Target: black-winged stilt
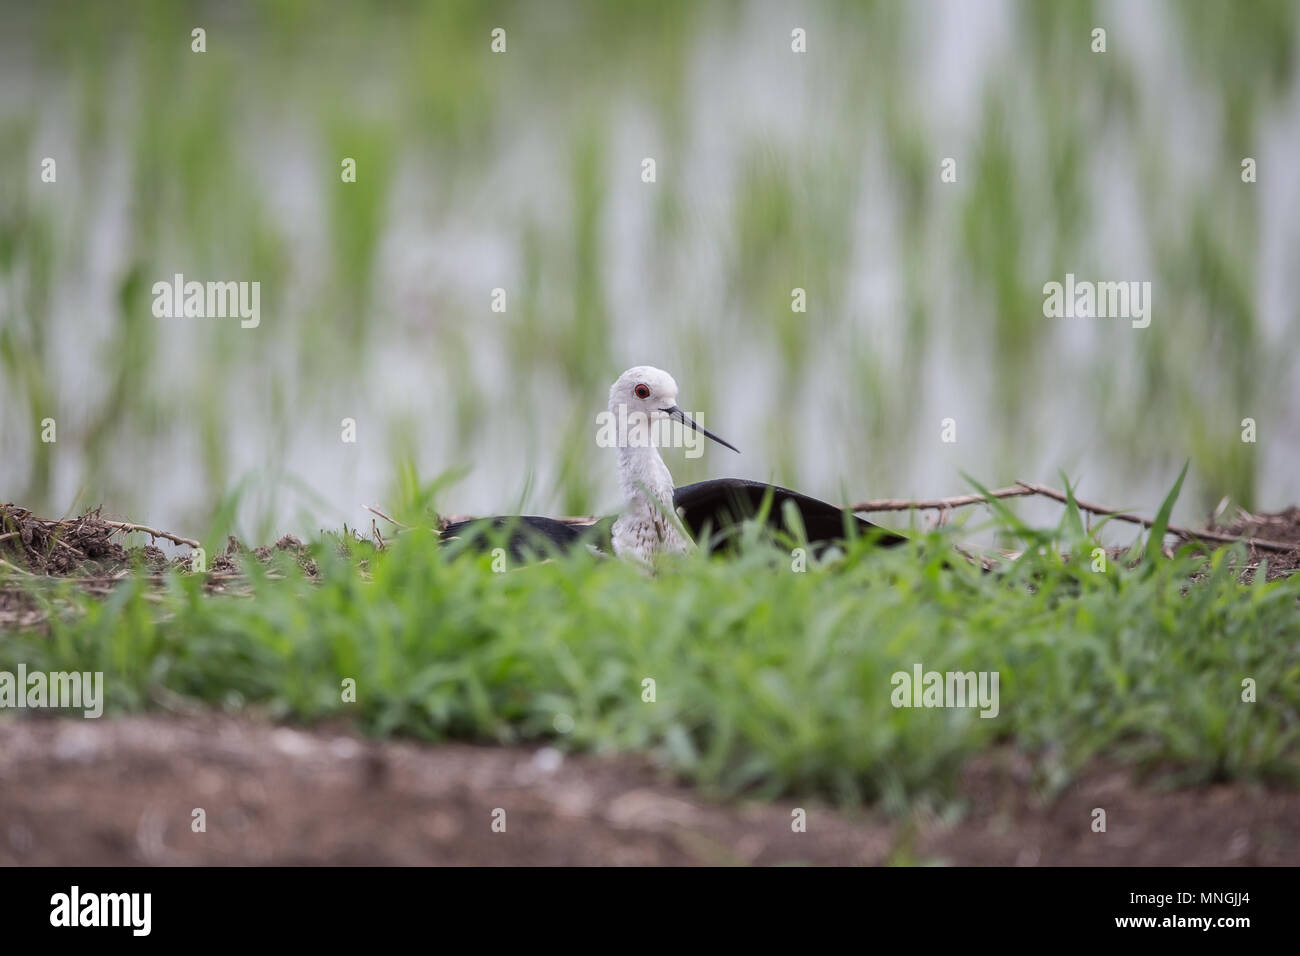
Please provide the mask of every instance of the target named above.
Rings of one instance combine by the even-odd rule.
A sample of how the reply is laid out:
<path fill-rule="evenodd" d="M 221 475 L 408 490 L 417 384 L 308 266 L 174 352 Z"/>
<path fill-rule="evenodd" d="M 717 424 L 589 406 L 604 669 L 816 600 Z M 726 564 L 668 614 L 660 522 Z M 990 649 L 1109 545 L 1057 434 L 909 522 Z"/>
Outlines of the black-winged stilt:
<path fill-rule="evenodd" d="M 608 408 L 618 454 L 619 480 L 627 505 L 610 530 L 610 543 L 616 555 L 647 562 L 660 554 L 685 552 L 694 545 L 681 529 L 696 537 L 707 532 L 724 538 L 747 518 L 759 515 L 767 502 L 766 521 L 773 528 L 786 530 L 787 506 L 794 506 L 810 545 L 824 546 L 847 537 L 851 524 L 859 535 L 872 537 L 880 545 L 894 545 L 907 540 L 833 505 L 778 486 L 742 479 L 714 479 L 676 488 L 659 451 L 662 424 L 673 420 L 738 453 L 734 446 L 700 426 L 677 405 L 677 382 L 666 372 L 650 366 L 638 366 L 625 371 L 611 387 Z M 510 549 L 517 558 L 525 547 L 536 551 L 566 550 L 581 542 L 600 547 L 608 521 L 591 526 L 577 526 L 541 516 L 483 518 L 453 523 L 443 530 L 443 538 L 476 536 L 508 527 Z"/>

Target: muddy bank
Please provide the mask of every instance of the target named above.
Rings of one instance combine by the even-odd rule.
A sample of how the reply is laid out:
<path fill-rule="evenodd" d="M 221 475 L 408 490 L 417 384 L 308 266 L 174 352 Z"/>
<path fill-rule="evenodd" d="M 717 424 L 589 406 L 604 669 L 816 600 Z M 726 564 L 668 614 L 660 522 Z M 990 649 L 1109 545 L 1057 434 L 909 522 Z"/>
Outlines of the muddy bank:
<path fill-rule="evenodd" d="M 921 811 L 896 819 L 874 809 L 850 815 L 807 800 L 752 805 L 715 802 L 664 777 L 642 758 L 565 756 L 554 750 L 367 740 L 341 728 L 301 729 L 203 712 L 110 719 L 0 719 L 0 865 L 289 864 L 507 865 L 770 864 L 878 865 L 891 862 L 1024 865 L 1300 865 L 1300 794 L 1234 784 L 1175 791 L 1138 785 L 1127 770 L 1091 769 L 1051 803 L 1034 797 L 1032 764 L 1008 751 L 974 760 L 961 779 L 963 813 L 948 822 Z M 798 807 L 807 813 L 807 832 L 792 832 L 792 813 Z M 1107 832 L 1092 832 L 1095 807 L 1107 811 Z M 195 809 L 202 810 L 207 832 L 194 832 Z M 494 829 L 503 811 L 505 832 Z"/>

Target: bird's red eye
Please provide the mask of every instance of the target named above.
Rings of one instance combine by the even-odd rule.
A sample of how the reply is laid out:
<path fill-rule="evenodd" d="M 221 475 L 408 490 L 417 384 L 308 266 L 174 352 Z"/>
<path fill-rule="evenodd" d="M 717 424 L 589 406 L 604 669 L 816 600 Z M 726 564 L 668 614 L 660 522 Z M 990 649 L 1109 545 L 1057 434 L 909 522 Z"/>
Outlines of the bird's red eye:
<path fill-rule="evenodd" d="M 644 399 L 648 398 L 650 394 L 650 390 L 648 386 L 644 384 L 637 384 L 634 389 L 634 393 L 638 399 Z"/>

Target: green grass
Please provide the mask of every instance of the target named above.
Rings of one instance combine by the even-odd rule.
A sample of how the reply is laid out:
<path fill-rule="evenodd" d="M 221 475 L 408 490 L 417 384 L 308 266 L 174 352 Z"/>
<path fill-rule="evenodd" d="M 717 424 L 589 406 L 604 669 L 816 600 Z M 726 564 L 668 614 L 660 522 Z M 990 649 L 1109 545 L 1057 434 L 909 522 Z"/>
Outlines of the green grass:
<path fill-rule="evenodd" d="M 645 752 L 712 794 L 819 794 L 849 805 L 878 799 L 894 810 L 917 798 L 952 796 L 955 771 L 970 757 L 1002 742 L 1036 755 L 1041 784 L 1051 791 L 1093 756 L 1162 772 L 1183 783 L 1228 779 L 1295 781 L 1300 727 L 1300 580 L 1242 581 L 1240 555 L 1227 548 L 1209 556 L 1184 548 L 1171 559 L 1146 555 L 1130 569 L 1122 560 L 1094 573 L 1089 542 L 1071 510 L 1057 528 L 1033 529 L 1000 518 L 1003 533 L 1023 540 L 1026 556 L 989 575 L 952 557 L 950 536 L 933 532 L 892 553 L 856 542 L 841 559 L 794 573 L 789 546 L 753 534 L 739 557 L 695 555 L 664 563 L 653 576 L 628 563 L 583 554 L 495 573 L 489 556 L 440 547 L 432 532 L 398 535 L 383 551 L 327 537 L 312 545 L 320 579 L 305 579 L 286 557 L 251 569 L 249 596 L 208 596 L 199 576 L 172 576 L 161 593 L 139 580 L 125 580 L 107 600 L 86 598 L 69 586 L 40 599 L 74 605 L 55 612 L 48 634 L 10 634 L 0 641 L 0 668 L 104 670 L 108 715 L 150 707 L 163 690 L 229 709 L 255 705 L 278 718 L 305 722 L 349 716 L 368 734 L 509 743 L 528 741 L 599 752 Z M 991 720 L 959 709 L 895 709 L 890 675 L 919 663 L 928 671 L 998 671 L 1001 713 Z M 1257 703 L 1241 701 L 1243 678 L 1257 681 Z M 343 679 L 356 680 L 356 703 L 342 701 Z M 655 680 L 656 701 L 642 701 L 646 678 Z M 572 718 L 572 731 L 556 732 L 560 715 Z"/>

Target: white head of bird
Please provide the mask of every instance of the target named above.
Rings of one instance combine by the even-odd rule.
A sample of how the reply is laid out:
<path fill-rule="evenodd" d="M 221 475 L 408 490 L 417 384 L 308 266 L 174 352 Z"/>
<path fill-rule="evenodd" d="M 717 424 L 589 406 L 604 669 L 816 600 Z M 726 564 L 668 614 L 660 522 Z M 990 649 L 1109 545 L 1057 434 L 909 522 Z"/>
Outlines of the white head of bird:
<path fill-rule="evenodd" d="M 668 372 L 649 366 L 637 366 L 624 372 L 611 387 L 608 412 L 618 424 L 617 439 L 620 487 L 628 505 L 613 527 L 613 547 L 616 554 L 649 562 L 657 553 L 686 551 L 692 544 L 679 530 L 675 521 L 673 480 L 659 452 L 657 439 L 668 421 L 675 421 L 737 452 L 735 447 L 702 427 L 684 413 L 677 403 L 677 383 Z"/>

